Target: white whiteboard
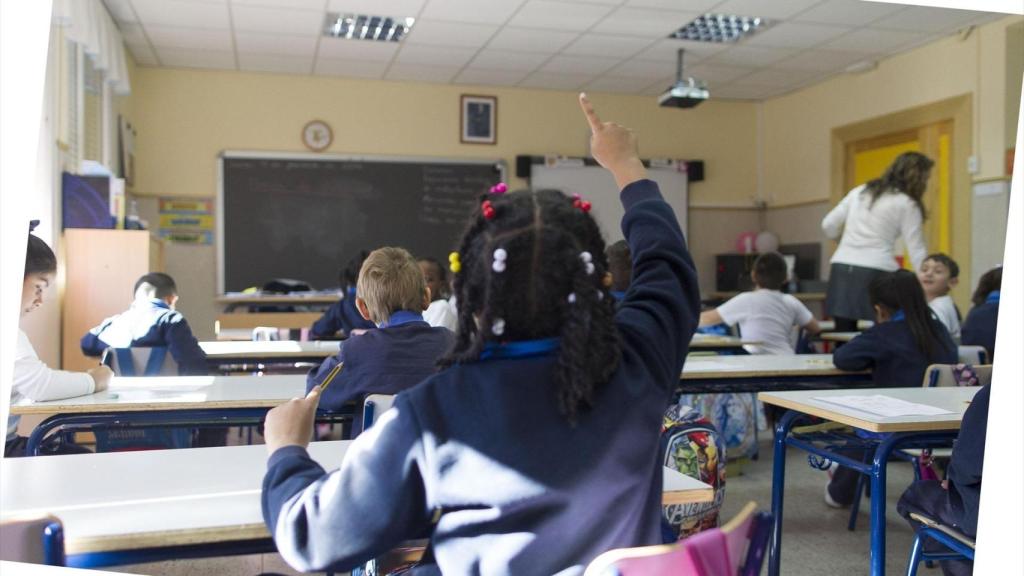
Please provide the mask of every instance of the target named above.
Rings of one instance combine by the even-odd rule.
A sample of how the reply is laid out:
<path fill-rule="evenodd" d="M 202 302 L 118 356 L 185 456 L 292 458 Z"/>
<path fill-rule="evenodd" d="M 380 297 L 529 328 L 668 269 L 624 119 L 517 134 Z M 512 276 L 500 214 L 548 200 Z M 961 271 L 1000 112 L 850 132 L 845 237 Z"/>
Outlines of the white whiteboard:
<path fill-rule="evenodd" d="M 591 212 L 600 227 L 606 241 L 608 244 L 624 238 L 621 231 L 621 222 L 624 212 L 619 197 L 619 190 L 611 174 L 606 170 L 598 166 L 573 166 L 536 164 L 531 167 L 531 188 L 536 189 L 557 189 L 571 195 L 577 193 L 592 204 Z M 650 167 L 648 171 L 648 177 L 658 183 L 662 194 L 674 210 L 681 227 L 685 234 L 687 227 L 688 186 L 687 173 L 674 168 Z"/>
<path fill-rule="evenodd" d="M 1002 265 L 1004 255 L 1009 205 L 1009 179 L 1002 179 L 979 182 L 973 184 L 971 212 L 971 257 L 970 284 L 972 292 L 983 274 L 992 268 Z"/>

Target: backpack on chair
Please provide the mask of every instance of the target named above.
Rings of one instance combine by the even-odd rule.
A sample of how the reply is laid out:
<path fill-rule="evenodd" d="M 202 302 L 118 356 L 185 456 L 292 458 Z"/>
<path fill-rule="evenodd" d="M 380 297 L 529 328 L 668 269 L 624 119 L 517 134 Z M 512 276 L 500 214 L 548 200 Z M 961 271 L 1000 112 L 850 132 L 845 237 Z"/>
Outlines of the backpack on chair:
<path fill-rule="evenodd" d="M 713 424 L 689 405 L 677 404 L 670 407 L 664 415 L 661 436 L 662 464 L 712 486 L 714 490 L 714 499 L 710 502 L 667 505 L 663 507 L 664 520 L 669 525 L 675 539 L 682 539 L 703 530 L 717 527 L 719 523 L 719 512 L 725 495 L 726 473 L 726 449 L 724 441 Z"/>

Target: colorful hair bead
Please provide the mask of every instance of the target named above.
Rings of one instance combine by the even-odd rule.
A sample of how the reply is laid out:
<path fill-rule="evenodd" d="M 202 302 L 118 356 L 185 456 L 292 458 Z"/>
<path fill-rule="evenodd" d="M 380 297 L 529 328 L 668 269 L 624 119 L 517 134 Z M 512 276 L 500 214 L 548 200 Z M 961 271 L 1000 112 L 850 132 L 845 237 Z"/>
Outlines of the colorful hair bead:
<path fill-rule="evenodd" d="M 506 250 L 502 248 L 497 248 L 493 254 L 493 258 L 492 269 L 497 273 L 505 272 L 506 266 L 507 254 Z"/>
<path fill-rule="evenodd" d="M 504 332 L 505 328 L 505 321 L 501 318 L 496 318 L 491 325 L 491 330 L 493 334 L 497 336 L 501 336 Z"/>
<path fill-rule="evenodd" d="M 592 204 L 588 201 L 582 200 L 580 194 L 574 192 L 573 197 L 573 206 L 578 209 L 582 210 L 583 212 L 587 213 L 591 210 Z"/>
<path fill-rule="evenodd" d="M 449 267 L 452 272 L 458 274 L 461 270 L 461 266 L 460 257 L 458 252 L 451 252 L 449 255 Z"/>
<path fill-rule="evenodd" d="M 495 216 L 496 212 L 492 204 L 489 200 L 484 200 L 481 205 L 481 211 L 484 218 L 488 220 L 492 220 Z"/>
<path fill-rule="evenodd" d="M 573 292 L 568 295 L 567 300 L 569 304 L 575 304 L 577 298 L 575 292 Z"/>
<path fill-rule="evenodd" d="M 506 193 L 508 189 L 507 185 L 503 182 L 499 182 L 499 183 L 495 185 L 490 188 L 490 194 L 502 194 Z"/>
<path fill-rule="evenodd" d="M 591 253 L 586 251 L 580 253 L 580 260 L 584 263 L 587 275 L 591 275 L 595 272 L 595 267 L 593 263 L 593 259 Z"/>

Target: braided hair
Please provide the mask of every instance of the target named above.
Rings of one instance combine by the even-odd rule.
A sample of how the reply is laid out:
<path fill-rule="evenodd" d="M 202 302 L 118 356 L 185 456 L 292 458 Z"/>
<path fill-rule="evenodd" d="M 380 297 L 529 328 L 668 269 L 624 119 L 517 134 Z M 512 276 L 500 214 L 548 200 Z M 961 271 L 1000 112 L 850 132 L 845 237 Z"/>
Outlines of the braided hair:
<path fill-rule="evenodd" d="M 602 280 L 608 269 L 604 242 L 598 226 L 589 213 L 574 206 L 573 199 L 554 189 L 493 195 L 485 198 L 490 204 L 475 211 L 457 249 L 461 269 L 454 277 L 454 291 L 459 302 L 457 336 L 451 352 L 439 361 L 442 366 L 477 361 L 487 342 L 515 341 L 559 337 L 560 343 L 554 377 L 556 397 L 560 412 L 574 425 L 580 411 L 593 406 L 595 390 L 610 380 L 618 365 L 621 353 L 619 335 L 613 321 L 615 304 Z M 495 264 L 495 254 L 501 249 L 501 265 Z"/>

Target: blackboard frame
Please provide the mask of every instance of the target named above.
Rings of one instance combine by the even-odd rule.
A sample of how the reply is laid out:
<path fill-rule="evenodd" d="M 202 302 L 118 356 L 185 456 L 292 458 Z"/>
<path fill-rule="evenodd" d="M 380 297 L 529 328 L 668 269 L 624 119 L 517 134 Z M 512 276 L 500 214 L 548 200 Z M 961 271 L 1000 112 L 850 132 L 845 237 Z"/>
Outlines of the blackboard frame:
<path fill-rule="evenodd" d="M 351 154 L 334 154 L 241 150 L 224 150 L 217 157 L 217 180 L 215 222 L 215 236 L 217 256 L 217 295 L 225 295 L 225 212 L 224 208 L 225 182 L 225 160 L 240 159 L 295 161 L 304 161 L 369 162 L 423 164 L 441 165 L 446 164 L 493 166 L 499 173 L 500 181 L 507 181 L 507 162 L 502 158 L 457 158 L 422 156 L 361 155 Z"/>

